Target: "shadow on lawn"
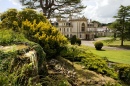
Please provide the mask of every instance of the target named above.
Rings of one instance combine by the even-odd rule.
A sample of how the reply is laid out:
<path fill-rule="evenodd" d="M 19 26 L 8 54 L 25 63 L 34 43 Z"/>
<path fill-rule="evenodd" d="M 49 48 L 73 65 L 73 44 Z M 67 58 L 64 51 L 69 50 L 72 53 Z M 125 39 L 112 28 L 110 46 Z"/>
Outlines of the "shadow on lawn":
<path fill-rule="evenodd" d="M 130 50 L 130 45 L 126 45 L 122 46 L 118 45 L 109 45 L 109 47 L 117 47 L 118 48 Z"/>
<path fill-rule="evenodd" d="M 103 49 L 99 50 L 96 51 L 107 51 Z"/>

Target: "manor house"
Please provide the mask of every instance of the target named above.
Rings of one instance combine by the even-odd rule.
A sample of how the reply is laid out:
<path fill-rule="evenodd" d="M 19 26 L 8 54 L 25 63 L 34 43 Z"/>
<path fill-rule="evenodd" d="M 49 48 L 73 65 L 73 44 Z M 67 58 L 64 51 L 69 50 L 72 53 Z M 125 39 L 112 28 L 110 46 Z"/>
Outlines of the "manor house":
<path fill-rule="evenodd" d="M 59 31 L 61 31 L 61 33 L 68 37 L 73 37 L 71 36 L 76 35 L 77 38 L 88 40 L 94 40 L 94 36 L 96 33 L 98 26 L 99 26 L 98 23 L 94 22 L 92 24 L 91 20 L 89 20 L 83 16 L 83 17 L 74 18 L 70 17 L 67 19 L 57 18 L 56 22 L 54 22 L 51 24 L 58 28 Z"/>

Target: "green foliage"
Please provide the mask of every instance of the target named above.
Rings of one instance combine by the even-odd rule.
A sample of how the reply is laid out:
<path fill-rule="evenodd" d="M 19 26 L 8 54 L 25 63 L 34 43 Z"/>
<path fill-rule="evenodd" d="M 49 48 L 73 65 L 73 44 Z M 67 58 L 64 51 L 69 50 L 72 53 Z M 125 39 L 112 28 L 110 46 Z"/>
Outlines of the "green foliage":
<path fill-rule="evenodd" d="M 8 86 L 9 84 L 8 75 L 7 77 L 6 73 L 1 73 L 0 71 L 0 86 Z"/>
<path fill-rule="evenodd" d="M 22 22 L 27 20 L 31 22 L 32 24 L 35 19 L 37 24 L 38 23 L 41 22 L 39 21 L 46 22 L 47 21 L 45 17 L 44 18 L 43 14 L 39 13 L 38 14 L 35 10 L 27 8 L 26 9 L 22 9 L 24 10 L 18 12 L 18 15 L 17 13 L 19 27 L 23 26 L 22 25 Z"/>
<path fill-rule="evenodd" d="M 113 84 L 115 83 L 108 82 L 103 86 L 123 86 L 121 84 L 117 83 Z"/>
<path fill-rule="evenodd" d="M 50 24 L 44 16 L 31 9 L 25 9 L 19 12 L 15 9 L 11 9 L 6 12 L 3 13 L 1 17 L 2 22 L 3 26 L 3 28 L 5 23 L 5 26 L 7 29 L 11 28 L 13 31 L 7 31 L 8 30 L 3 31 L 0 32 L 0 39 L 1 37 L 0 44 L 5 44 L 5 45 L 19 41 L 25 41 L 18 37 L 20 36 L 22 32 L 26 37 L 26 38 L 30 40 L 40 44 L 44 49 L 48 57 L 53 57 L 51 56 L 57 55 L 62 48 L 63 45 L 67 43 L 67 39 L 54 27 Z M 8 25 L 6 25 L 6 23 L 7 22 L 12 22 Z M 19 32 L 15 34 L 16 33 L 12 32 L 15 31 Z M 12 16 L 14 17 L 15 15 L 15 18 L 12 18 Z M 4 35 L 5 32 L 7 35 Z M 7 21 L 5 22 L 4 22 L 5 20 Z M 6 27 L 6 26 L 10 26 L 8 27 Z M 21 35 L 20 37 L 22 37 Z"/>
<path fill-rule="evenodd" d="M 115 16 L 117 22 L 118 22 L 116 25 L 116 29 L 119 33 L 121 35 L 119 35 L 121 39 L 121 46 L 123 46 L 123 42 L 126 38 L 129 33 L 130 29 L 129 30 L 130 24 L 129 26 L 130 12 L 130 6 L 125 6 L 121 5 L 118 11 L 117 16 Z M 118 24 L 118 27 L 117 25 Z M 129 39 L 129 36 L 128 37 Z"/>
<path fill-rule="evenodd" d="M 113 42 L 117 40 L 114 38 L 111 39 L 104 40 L 101 42 L 105 43 L 104 42 L 107 44 L 113 43 Z"/>
<path fill-rule="evenodd" d="M 32 43 L 31 45 L 30 43 L 30 47 L 35 50 L 37 51 L 38 67 L 38 74 L 43 77 L 44 76 L 47 74 L 47 70 L 45 64 L 46 66 L 46 54 L 43 49 L 40 45 L 36 43 Z"/>
<path fill-rule="evenodd" d="M 80 46 L 81 44 L 81 40 L 80 39 L 75 36 L 77 35 L 73 35 L 71 39 L 70 40 L 70 41 L 72 45 L 77 44 Z"/>
<path fill-rule="evenodd" d="M 0 48 L 0 75 L 3 74 L 5 74 L 4 75 L 0 77 L 0 85 L 3 86 L 10 86 L 8 85 L 15 86 L 27 86 L 28 83 L 28 85 L 37 86 L 41 86 L 38 80 L 39 80 L 39 77 L 37 76 L 45 76 L 47 74 L 47 70 L 45 64 L 45 58 L 46 54 L 44 53 L 43 48 L 39 45 L 33 42 L 31 42 L 24 37 L 24 35 L 19 33 L 20 32 L 15 32 L 11 30 L 3 29 L 1 29 L 0 32 L 0 36 L 1 38 L 0 43 L 1 43 L 0 45 L 5 45 L 15 46 L 10 44 L 17 44 L 21 43 L 25 44 L 25 43 L 29 46 L 24 49 L 18 48 L 17 50 L 17 47 L 6 50 L 3 49 L 5 48 Z M 33 66 L 33 65 L 28 58 L 24 58 L 24 54 L 29 51 L 30 49 L 32 50 L 36 50 L 37 53 L 36 54 L 38 62 L 38 70 L 35 70 Z M 5 72 L 6 70 L 6 74 Z M 3 50 L 5 51 L 2 51 Z M 24 50 L 24 53 L 23 52 Z M 9 77 L 6 77 L 7 76 Z"/>
<path fill-rule="evenodd" d="M 96 56 L 96 58 L 94 55 L 93 57 L 87 58 L 82 59 L 82 64 L 83 64 L 86 66 L 84 67 L 90 70 L 92 70 L 101 74 L 109 76 L 115 79 L 119 78 L 118 77 L 117 74 L 114 70 L 114 69 L 108 67 L 108 65 L 106 61 L 107 60 L 105 60 L 101 58 Z"/>
<path fill-rule="evenodd" d="M 30 0 L 32 1 L 24 0 L 19 0 L 23 6 L 24 4 L 26 8 L 36 9 L 40 9 L 38 8 L 42 9 L 43 15 L 47 17 L 48 18 L 54 17 L 52 18 L 59 16 L 63 14 L 63 15 L 65 14 L 69 14 L 73 11 L 71 10 L 78 9 L 74 11 L 76 12 L 74 13 L 78 13 L 82 11 L 82 9 L 86 8 L 81 4 L 81 0 L 64 0 L 60 1 L 54 0 L 55 1 L 45 0 Z M 55 10 L 59 10 L 59 12 L 60 10 L 59 14 L 58 16 L 56 12 L 55 14 Z M 72 9 L 65 9 L 69 7 Z M 62 10 L 64 9 L 66 11 L 60 11 Z"/>
<path fill-rule="evenodd" d="M 118 71 L 118 75 L 120 79 L 129 84 L 130 84 L 130 65 L 126 64 L 118 64 L 114 65 L 116 70 Z"/>
<path fill-rule="evenodd" d="M 76 38 L 77 40 L 76 35 L 73 35 L 71 39 L 70 38 L 71 42 L 72 45 L 76 44 Z"/>
<path fill-rule="evenodd" d="M 69 45 L 65 46 L 65 47 L 60 53 L 61 56 L 68 59 L 72 61 L 81 61 L 81 59 L 86 57 L 86 55 L 89 56 L 86 52 L 86 51 L 82 46 L 80 47 L 76 45 Z"/>
<path fill-rule="evenodd" d="M 97 50 L 101 50 L 102 46 L 103 48 L 103 43 L 99 41 L 97 41 L 97 43 L 96 41 L 94 45 Z"/>
<path fill-rule="evenodd" d="M 76 41 L 79 46 L 81 45 L 81 39 L 77 38 L 77 40 Z"/>
<path fill-rule="evenodd" d="M 77 62 L 75 61 L 81 62 L 81 65 L 82 63 L 85 67 L 85 68 L 99 73 L 105 75 L 109 76 L 115 79 L 119 78 L 118 77 L 117 73 L 115 72 L 113 68 L 109 68 L 107 61 L 104 59 L 103 59 L 89 51 L 89 49 L 88 49 L 83 46 L 71 45 L 67 45 L 65 49 L 62 51 L 61 52 L 61 56 L 72 61 L 73 61 Z"/>
<path fill-rule="evenodd" d="M 64 45 L 65 43 L 66 45 L 67 41 L 66 37 L 65 37 L 54 27 L 48 22 L 47 23 L 43 22 L 42 21 L 37 24 L 36 23 L 35 19 L 33 23 L 29 22 L 31 21 L 25 20 L 27 21 L 24 21 L 22 26 L 23 32 L 29 40 L 31 40 L 40 44 L 43 48 L 48 57 L 51 57 L 58 54 Z"/>
<path fill-rule="evenodd" d="M 1 29 L 0 32 L 0 45 L 8 45 L 18 42 L 24 42 L 28 41 L 24 36 L 22 33 L 15 32 L 10 29 L 11 30 Z"/>
<path fill-rule="evenodd" d="M 38 69 L 37 71 L 34 67 L 34 64 L 31 62 L 30 61 L 28 57 L 24 57 L 24 54 L 22 57 L 21 54 L 20 55 L 19 50 L 9 51 L 8 52 L 0 51 L 0 75 L 3 74 L 4 74 L 4 75 L 0 77 L 0 85 L 2 86 L 4 85 L 9 86 L 7 85 L 16 86 L 25 86 L 29 85 L 34 86 L 41 86 L 39 82 L 39 76 L 45 76 L 46 74 L 46 70 L 47 72 L 45 65 L 45 52 L 44 54 L 42 47 L 41 49 L 40 45 L 37 45 L 36 43 L 29 43 L 28 41 L 28 46 L 30 46 L 31 50 L 33 49 L 37 51 L 37 56 L 36 54 L 38 61 Z M 24 51 L 26 51 L 25 49 Z M 6 77 L 7 76 L 9 77 Z"/>
<path fill-rule="evenodd" d="M 38 13 L 32 9 L 23 9 L 22 11 L 18 11 L 15 9 L 10 9 L 8 10 L 3 13 L 2 13 L 0 17 L 2 22 L 1 22 L 0 26 L 1 24 L 2 28 L 7 28 L 8 29 L 12 28 L 12 30 L 17 31 L 22 31 L 20 29 L 22 26 L 22 22 L 28 20 L 32 23 L 35 19 L 37 24 L 38 23 L 41 21 L 46 22 L 46 19 L 42 14 Z"/>
<path fill-rule="evenodd" d="M 46 76 L 46 77 L 41 80 L 43 81 L 41 81 L 43 86 L 71 86 L 67 79 L 62 75 L 58 75 L 60 74 L 56 75 L 52 75 Z"/>
<path fill-rule="evenodd" d="M 16 18 L 18 11 L 15 9 L 10 9 L 1 14 L 0 18 L 1 18 L 2 23 L 2 27 L 9 28 L 10 28 L 14 27 L 13 23 L 14 21 L 18 21 L 17 16 Z"/>

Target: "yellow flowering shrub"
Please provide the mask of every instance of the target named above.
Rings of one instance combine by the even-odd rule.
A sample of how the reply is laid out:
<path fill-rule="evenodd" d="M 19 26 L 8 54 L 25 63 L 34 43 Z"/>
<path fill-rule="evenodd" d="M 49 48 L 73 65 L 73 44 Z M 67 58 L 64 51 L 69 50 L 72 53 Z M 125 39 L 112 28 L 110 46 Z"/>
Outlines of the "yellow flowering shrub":
<path fill-rule="evenodd" d="M 65 37 L 54 27 L 48 22 L 42 22 L 42 21 L 37 24 L 35 19 L 32 24 L 31 22 L 27 20 L 23 22 L 22 25 L 23 31 L 24 33 L 27 37 L 28 38 L 31 40 L 36 42 L 40 44 L 43 48 L 47 55 L 52 57 L 53 56 L 59 53 L 62 46 L 67 43 L 67 41 L 66 37 Z"/>

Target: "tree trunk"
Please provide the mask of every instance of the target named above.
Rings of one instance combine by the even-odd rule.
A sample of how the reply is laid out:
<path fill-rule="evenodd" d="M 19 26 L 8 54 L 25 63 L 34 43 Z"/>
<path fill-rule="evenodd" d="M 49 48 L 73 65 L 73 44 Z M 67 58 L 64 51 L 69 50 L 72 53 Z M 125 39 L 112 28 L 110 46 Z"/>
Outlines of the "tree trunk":
<path fill-rule="evenodd" d="M 46 9 L 43 5 L 43 4 L 42 0 L 40 0 L 40 5 L 42 9 L 44 17 L 45 15 L 46 17 L 47 11 Z"/>
<path fill-rule="evenodd" d="M 122 28 L 121 33 L 121 46 L 123 46 L 124 36 L 125 23 L 125 16 L 123 16 Z"/>
<path fill-rule="evenodd" d="M 124 36 L 124 27 L 125 29 L 124 24 L 123 22 L 123 29 L 121 31 L 121 46 L 123 46 Z"/>
<path fill-rule="evenodd" d="M 122 33 L 121 40 L 121 46 L 123 46 L 124 37 Z"/>

